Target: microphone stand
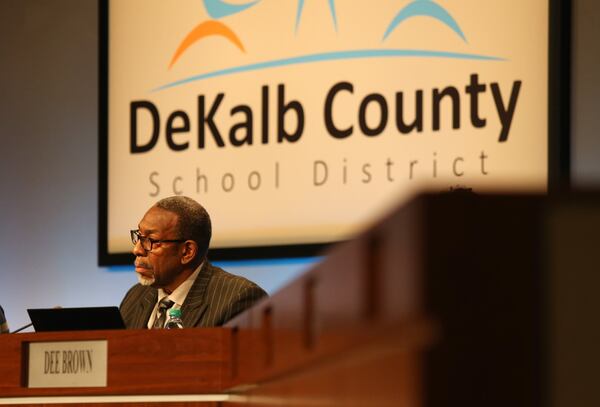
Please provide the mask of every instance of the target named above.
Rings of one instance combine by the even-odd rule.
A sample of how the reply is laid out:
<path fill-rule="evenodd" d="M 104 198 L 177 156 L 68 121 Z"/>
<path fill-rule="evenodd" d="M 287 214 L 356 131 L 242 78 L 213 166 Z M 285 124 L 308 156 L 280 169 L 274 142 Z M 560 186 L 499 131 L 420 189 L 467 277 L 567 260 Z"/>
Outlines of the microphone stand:
<path fill-rule="evenodd" d="M 33 324 L 34 323 L 30 323 L 26 325 L 25 325 L 14 331 L 9 332 L 11 333 L 17 333 L 23 330 L 32 326 Z M 53 309 L 60 309 L 63 307 L 61 306 L 54 306 Z"/>
<path fill-rule="evenodd" d="M 17 333 L 23 330 L 32 326 L 33 324 L 34 323 L 30 323 L 26 325 L 21 327 L 18 329 L 14 331 L 9 332 L 11 333 Z"/>

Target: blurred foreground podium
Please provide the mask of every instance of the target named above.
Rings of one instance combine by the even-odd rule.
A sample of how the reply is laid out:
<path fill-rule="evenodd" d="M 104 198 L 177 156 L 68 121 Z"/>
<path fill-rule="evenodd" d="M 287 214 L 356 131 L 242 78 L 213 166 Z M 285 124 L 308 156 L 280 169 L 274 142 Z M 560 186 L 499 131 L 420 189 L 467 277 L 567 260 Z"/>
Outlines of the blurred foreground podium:
<path fill-rule="evenodd" d="M 350 241 L 332 247 L 319 264 L 292 283 L 229 322 L 226 327 L 175 331 L 103 331 L 2 335 L 0 339 L 0 403 L 28 403 L 34 406 L 89 402 L 116 405 L 180 405 L 217 406 L 240 404 L 252 406 L 514 406 L 597 406 L 596 384 L 598 329 L 597 321 L 600 255 L 598 233 L 600 229 L 600 201 L 597 196 L 552 199 L 538 196 L 479 196 L 457 193 L 418 197 Z M 26 363 L 31 342 L 105 340 L 107 344 L 107 379 L 104 387 L 29 388 Z"/>

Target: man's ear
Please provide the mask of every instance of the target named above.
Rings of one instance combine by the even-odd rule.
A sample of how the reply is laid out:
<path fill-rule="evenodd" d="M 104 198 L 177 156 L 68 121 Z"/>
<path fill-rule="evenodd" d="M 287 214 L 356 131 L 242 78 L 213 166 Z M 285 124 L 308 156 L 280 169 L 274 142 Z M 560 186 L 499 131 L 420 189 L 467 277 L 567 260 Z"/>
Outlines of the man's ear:
<path fill-rule="evenodd" d="M 185 265 L 191 263 L 195 259 L 198 252 L 198 246 L 196 242 L 191 240 L 186 240 L 182 245 L 182 250 L 181 263 Z"/>

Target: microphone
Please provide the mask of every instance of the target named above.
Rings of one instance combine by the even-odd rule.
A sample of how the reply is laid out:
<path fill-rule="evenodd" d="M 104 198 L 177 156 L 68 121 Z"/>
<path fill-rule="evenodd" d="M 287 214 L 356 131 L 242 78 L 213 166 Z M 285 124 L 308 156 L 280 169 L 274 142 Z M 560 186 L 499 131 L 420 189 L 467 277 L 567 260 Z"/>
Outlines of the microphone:
<path fill-rule="evenodd" d="M 21 327 L 16 330 L 9 332 L 12 333 L 17 333 L 32 326 L 33 324 L 34 323 L 30 323 Z M 61 306 L 54 306 L 53 309 L 60 309 L 63 307 Z"/>

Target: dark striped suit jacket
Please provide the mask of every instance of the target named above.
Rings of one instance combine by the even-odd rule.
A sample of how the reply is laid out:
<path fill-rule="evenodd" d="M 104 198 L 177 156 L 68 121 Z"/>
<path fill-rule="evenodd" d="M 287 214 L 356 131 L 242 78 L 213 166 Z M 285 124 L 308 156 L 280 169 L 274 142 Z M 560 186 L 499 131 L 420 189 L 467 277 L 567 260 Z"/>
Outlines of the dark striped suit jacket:
<path fill-rule="evenodd" d="M 258 285 L 242 277 L 231 274 L 205 261 L 181 308 L 184 327 L 203 327 L 220 326 L 239 313 L 252 305 L 267 294 Z M 147 328 L 147 324 L 158 298 L 158 289 L 136 283 L 126 294 L 120 306 L 120 311 L 126 327 L 130 329 L 140 329 Z"/>

